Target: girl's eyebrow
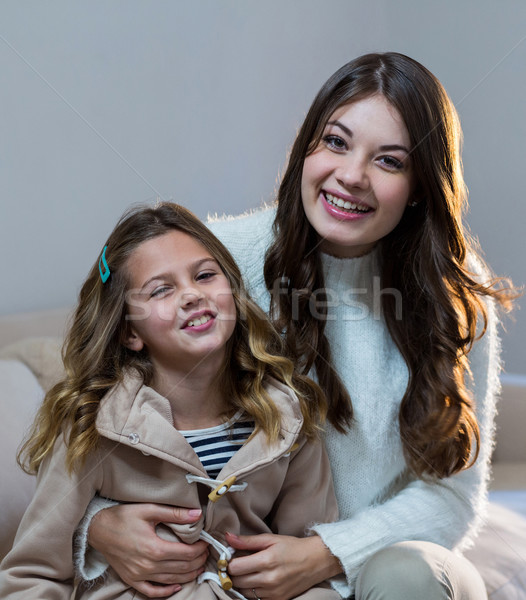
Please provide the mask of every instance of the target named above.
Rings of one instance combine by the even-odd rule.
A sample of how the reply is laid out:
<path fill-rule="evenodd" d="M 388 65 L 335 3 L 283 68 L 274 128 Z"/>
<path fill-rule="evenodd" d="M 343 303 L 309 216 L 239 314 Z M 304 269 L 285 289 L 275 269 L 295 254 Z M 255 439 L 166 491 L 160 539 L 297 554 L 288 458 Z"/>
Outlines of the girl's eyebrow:
<path fill-rule="evenodd" d="M 211 262 L 215 264 L 216 265 L 218 265 L 218 263 L 216 259 L 215 259 L 211 256 L 210 256 L 198 260 L 191 264 L 190 266 L 193 268 L 198 268 L 202 265 L 207 262 Z"/>
<path fill-rule="evenodd" d="M 212 257 L 205 257 L 194 262 L 189 265 L 190 270 L 197 269 L 207 262 L 213 263 L 214 265 L 218 265 L 218 262 Z M 152 282 L 156 280 L 161 280 L 170 278 L 170 273 L 161 273 L 153 276 L 146 281 L 141 287 L 141 292 L 145 288 Z"/>
<path fill-rule="evenodd" d="M 406 154 L 410 154 L 410 150 L 403 145 L 395 144 L 391 144 L 385 145 L 380 146 L 379 151 L 395 151 L 399 150 L 405 152 Z M 328 121 L 326 124 L 339 127 L 343 131 L 351 138 L 353 137 L 352 131 L 346 126 L 338 120 Z"/>

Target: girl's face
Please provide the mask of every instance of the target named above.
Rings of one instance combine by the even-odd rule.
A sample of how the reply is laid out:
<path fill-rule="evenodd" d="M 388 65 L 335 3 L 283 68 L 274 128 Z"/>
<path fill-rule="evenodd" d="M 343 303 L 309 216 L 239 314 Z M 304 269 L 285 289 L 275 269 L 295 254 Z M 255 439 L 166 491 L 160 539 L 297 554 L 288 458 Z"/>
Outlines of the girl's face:
<path fill-rule="evenodd" d="M 229 282 L 217 262 L 199 242 L 188 234 L 175 230 L 142 243 L 133 253 L 127 261 L 130 288 L 127 294 L 128 321 L 130 328 L 126 346 L 137 352 L 146 347 L 157 375 L 172 372 L 189 372 L 198 365 L 220 369 L 225 357 L 225 347 L 234 330 L 236 322 L 236 308 Z"/>
<path fill-rule="evenodd" d="M 378 94 L 339 107 L 331 116 L 325 128 L 319 145 L 314 152 L 305 158 L 302 176 L 301 190 L 303 206 L 308 220 L 320 237 L 322 251 L 340 257 L 354 257 L 367 253 L 384 237 L 392 231 L 400 221 L 409 201 L 412 188 L 412 170 L 409 135 L 399 113 L 383 96 Z"/>

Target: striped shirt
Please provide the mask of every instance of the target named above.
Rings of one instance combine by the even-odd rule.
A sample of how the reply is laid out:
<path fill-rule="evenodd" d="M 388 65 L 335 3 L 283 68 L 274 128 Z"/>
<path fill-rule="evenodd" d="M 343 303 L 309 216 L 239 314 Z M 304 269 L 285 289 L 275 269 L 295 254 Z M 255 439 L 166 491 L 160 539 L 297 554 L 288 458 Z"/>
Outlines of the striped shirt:
<path fill-rule="evenodd" d="M 239 421 L 243 414 L 241 410 L 228 421 L 220 425 L 208 428 L 195 430 L 179 431 L 193 448 L 210 478 L 216 479 L 221 470 L 250 436 L 254 429 L 254 421 Z"/>

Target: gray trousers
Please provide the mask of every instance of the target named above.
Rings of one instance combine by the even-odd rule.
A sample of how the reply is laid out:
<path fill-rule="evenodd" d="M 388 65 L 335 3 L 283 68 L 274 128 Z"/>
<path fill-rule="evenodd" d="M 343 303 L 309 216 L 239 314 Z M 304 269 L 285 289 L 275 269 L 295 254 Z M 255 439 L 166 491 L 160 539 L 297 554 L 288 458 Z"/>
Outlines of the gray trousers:
<path fill-rule="evenodd" d="M 476 569 L 467 559 L 458 556 L 441 546 L 427 542 L 402 542 L 381 550 L 370 558 L 363 567 L 357 580 L 355 600 L 488 600 L 484 582 Z"/>

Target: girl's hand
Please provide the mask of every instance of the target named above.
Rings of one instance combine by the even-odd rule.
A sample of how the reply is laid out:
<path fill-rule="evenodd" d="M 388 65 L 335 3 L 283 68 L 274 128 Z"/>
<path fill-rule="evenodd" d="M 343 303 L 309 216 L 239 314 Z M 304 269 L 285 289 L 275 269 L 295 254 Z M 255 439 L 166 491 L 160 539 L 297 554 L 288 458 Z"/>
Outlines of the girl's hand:
<path fill-rule="evenodd" d="M 146 503 L 144 504 L 122 504 L 101 510 L 92 518 L 88 533 L 88 541 L 91 546 L 103 554 L 111 566 L 124 582 L 149 598 L 163 598 L 173 594 L 181 589 L 180 584 L 194 580 L 204 570 L 203 566 L 208 556 L 207 544 L 201 540 L 191 545 L 183 543 L 165 541 L 156 534 L 155 529 L 159 523 L 175 523 L 180 524 L 191 523 L 200 519 L 201 511 L 190 511 L 186 509 Z"/>
<path fill-rule="evenodd" d="M 249 556 L 234 558 L 229 562 L 229 572 L 232 577 L 235 588 L 248 598 L 252 598 L 255 592 L 260 599 L 285 600 L 295 597 L 326 579 L 342 572 L 342 568 L 337 558 L 333 556 L 317 535 L 305 538 L 266 534 L 251 536 L 237 536 L 227 533 L 227 543 L 236 549 L 255 552 Z"/>

